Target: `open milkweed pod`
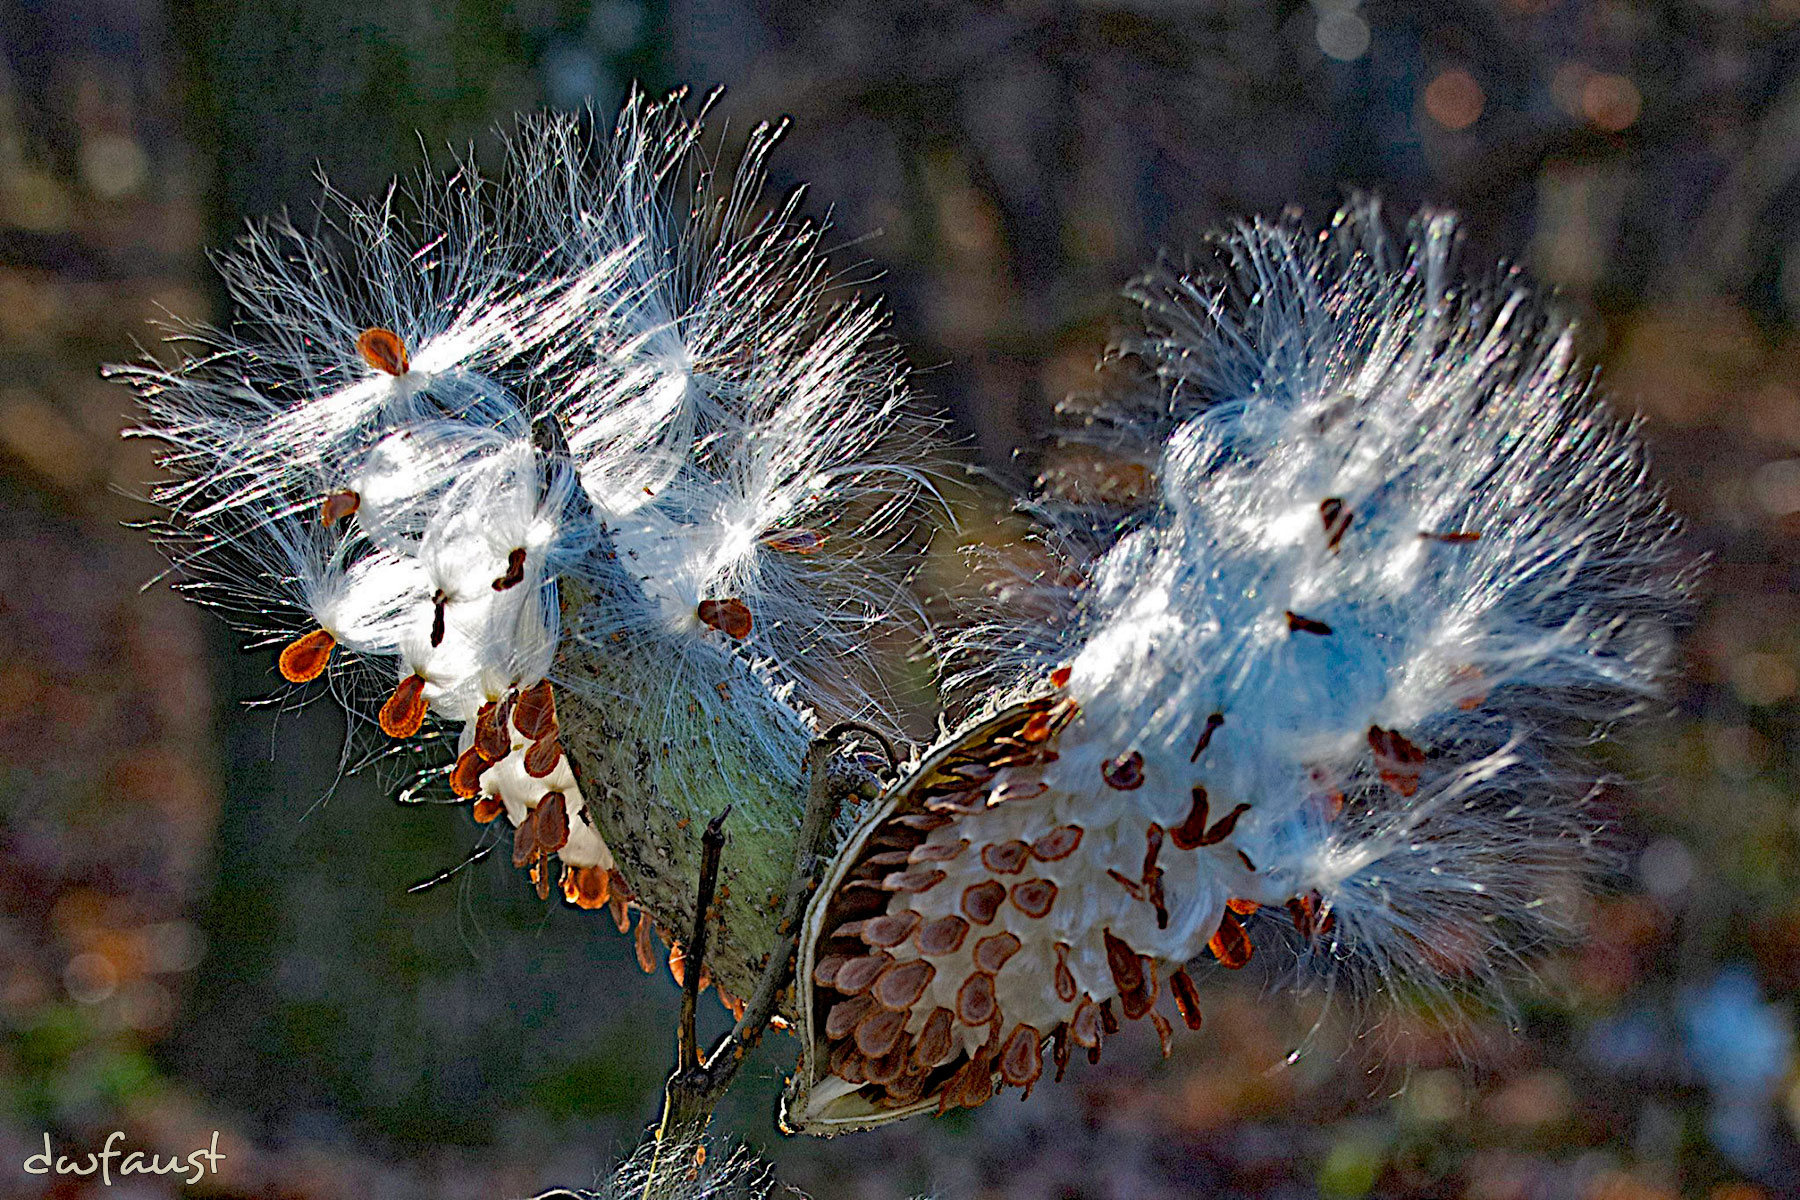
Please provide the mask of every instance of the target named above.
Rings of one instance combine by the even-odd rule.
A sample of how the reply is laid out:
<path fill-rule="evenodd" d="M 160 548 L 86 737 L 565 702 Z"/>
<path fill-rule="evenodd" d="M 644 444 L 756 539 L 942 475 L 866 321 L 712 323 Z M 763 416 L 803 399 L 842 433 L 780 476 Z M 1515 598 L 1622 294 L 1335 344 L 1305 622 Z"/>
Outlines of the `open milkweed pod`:
<path fill-rule="evenodd" d="M 805 1057 L 783 1111 L 789 1128 L 827 1134 L 984 1101 L 1005 1085 L 1029 1090 L 1081 1048 L 1094 1060 L 1120 1020 L 1148 1019 L 1168 1051 L 1175 1018 L 1197 1029 L 1200 997 L 1185 964 L 1208 957 L 1227 969 L 1296 943 L 1324 976 L 1420 1002 L 1454 1027 L 1463 997 L 1505 1004 L 1505 984 L 1544 947 L 1566 939 L 1595 858 L 1600 821 L 1583 806 L 1597 774 L 1577 754 L 1604 724 L 1645 710 L 1667 670 L 1692 571 L 1633 429 L 1606 414 L 1573 357 L 1571 336 L 1513 284 L 1468 283 L 1453 269 L 1454 222 L 1428 214 L 1400 248 L 1366 207 L 1342 213 L 1324 237 L 1289 224 L 1246 226 L 1213 242 L 1211 258 L 1189 272 L 1156 271 L 1135 286 L 1149 321 L 1133 352 L 1148 367 L 1144 390 L 1111 415 L 1106 438 L 1155 465 L 1153 490 L 1070 583 L 1050 572 L 1037 590 L 1072 597 L 1068 624 L 1047 629 L 1027 584 L 979 635 L 1000 664 L 984 704 L 1031 696 L 939 744 L 843 847 L 809 909 L 798 963 Z"/>

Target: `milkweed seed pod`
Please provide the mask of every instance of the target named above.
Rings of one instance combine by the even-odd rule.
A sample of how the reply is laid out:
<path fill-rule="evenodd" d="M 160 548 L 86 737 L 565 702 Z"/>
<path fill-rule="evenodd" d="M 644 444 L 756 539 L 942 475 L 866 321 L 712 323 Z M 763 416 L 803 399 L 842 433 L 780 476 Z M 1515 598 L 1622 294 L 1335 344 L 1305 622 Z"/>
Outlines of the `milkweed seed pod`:
<path fill-rule="evenodd" d="M 292 687 L 328 687 L 348 708 L 356 737 L 410 747 L 424 766 L 408 797 L 470 801 L 476 823 L 511 825 L 512 862 L 580 908 L 610 907 L 623 929 L 636 908 L 640 961 L 653 962 L 652 932 L 690 929 L 702 827 L 729 803 L 734 807 L 709 974 L 727 995 L 744 996 L 774 938 L 770 895 L 786 885 L 803 798 L 802 759 L 818 718 L 879 720 L 866 644 L 875 627 L 905 612 L 901 544 L 929 482 L 930 426 L 906 414 L 906 393 L 875 307 L 835 293 L 815 226 L 799 218 L 796 199 L 759 216 L 764 160 L 779 131 L 757 129 L 734 175 L 719 183 L 701 149 L 701 126 L 678 106 L 631 99 L 610 139 L 560 116 L 522 121 L 503 177 L 488 181 L 471 167 L 420 186 L 408 217 L 393 194 L 372 206 L 331 198 L 338 219 L 317 235 L 283 224 L 256 227 L 221 265 L 241 319 L 229 329 L 177 329 L 198 351 L 178 368 L 126 367 L 172 476 L 153 496 L 170 514 L 158 531 L 187 587 L 281 649 L 276 666 Z"/>
<path fill-rule="evenodd" d="M 1119 530 L 1074 591 L 1069 633 L 1047 650 L 1037 628 L 986 627 L 1006 674 L 985 717 L 943 742 L 855 828 L 808 911 L 799 983 L 805 1056 L 783 1111 L 790 1127 L 824 1134 L 985 1100 L 1008 1084 L 1028 1090 L 1078 1050 L 1094 1059 L 1120 1019 L 1148 1018 L 1168 1047 L 1174 1021 L 1198 1028 L 1203 1014 L 1189 966 L 1197 957 L 1240 968 L 1258 945 L 1299 943 L 1315 959 L 1391 988 L 1439 995 L 1501 982 L 1512 965 L 1562 932 L 1595 832 L 1580 803 L 1589 786 L 1570 750 L 1654 695 L 1690 574 L 1634 433 L 1603 411 L 1573 360 L 1569 330 L 1548 320 L 1515 283 L 1473 284 L 1454 273 L 1452 220 L 1426 215 L 1404 249 L 1388 243 L 1370 206 L 1343 212 L 1323 234 L 1259 223 L 1217 240 L 1199 268 L 1155 271 L 1133 287 L 1149 329 L 1128 347 L 1146 369 L 1144 386 L 1105 415 L 1107 437 L 1154 465 L 1147 502 L 1118 508 Z"/>

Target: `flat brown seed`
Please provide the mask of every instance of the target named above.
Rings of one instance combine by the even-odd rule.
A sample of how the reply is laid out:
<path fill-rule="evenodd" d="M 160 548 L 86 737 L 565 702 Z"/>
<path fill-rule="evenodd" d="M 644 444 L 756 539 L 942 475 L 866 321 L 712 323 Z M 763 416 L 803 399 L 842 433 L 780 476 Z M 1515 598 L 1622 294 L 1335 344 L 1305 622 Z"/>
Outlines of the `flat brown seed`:
<path fill-rule="evenodd" d="M 890 869 L 910 865 L 912 861 L 910 850 L 903 849 L 878 852 L 870 855 L 862 860 L 857 866 L 861 867 L 876 867 Z M 888 870 L 882 870 L 879 874 L 887 874 Z"/>
<path fill-rule="evenodd" d="M 340 490 L 327 495 L 321 505 L 320 521 L 322 525 L 328 528 L 355 513 L 360 506 L 360 495 L 352 490 Z"/>
<path fill-rule="evenodd" d="M 393 738 L 408 738 L 417 734 L 422 726 L 428 707 L 423 691 L 425 679 L 416 673 L 403 678 L 381 709 L 379 715 L 379 726 L 386 735 Z"/>
<path fill-rule="evenodd" d="M 1326 536 L 1328 548 L 1334 553 L 1339 550 L 1340 543 L 1352 520 L 1352 515 L 1341 498 L 1331 497 L 1321 502 L 1319 511 Z"/>
<path fill-rule="evenodd" d="M 854 1036 L 858 1051 L 871 1058 L 879 1057 L 891 1050 L 903 1031 L 909 1014 L 904 1011 L 877 1009 L 864 1017 L 857 1025 Z"/>
<path fill-rule="evenodd" d="M 858 995 L 833 1005 L 828 1011 L 825 1028 L 826 1038 L 836 1040 L 849 1036 L 866 1014 L 874 1008 L 874 1002 L 866 996 Z"/>
<path fill-rule="evenodd" d="M 1100 1003 L 1100 1018 L 1103 1031 L 1109 1035 L 1116 1033 L 1120 1029 L 1120 1024 L 1112 1009 L 1112 1001 L 1109 999 Z"/>
<path fill-rule="evenodd" d="M 510 740 L 498 717 L 499 705 L 491 701 L 478 709 L 473 747 L 491 761 L 498 761 L 506 757 L 510 750 Z"/>
<path fill-rule="evenodd" d="M 1107 930 L 1102 930 L 1108 966 L 1116 986 L 1120 993 L 1136 992 L 1142 988 L 1143 982 L 1140 958 L 1130 946 Z"/>
<path fill-rule="evenodd" d="M 1013 886 L 1010 893 L 1013 904 L 1029 917 L 1040 918 L 1046 915 L 1053 906 L 1058 893 L 1058 886 L 1052 881 L 1044 879 L 1031 879 Z"/>
<path fill-rule="evenodd" d="M 357 352 L 370 367 L 396 377 L 404 375 L 410 370 L 409 356 L 404 342 L 394 331 L 381 327 L 371 327 L 362 331 L 357 340 Z"/>
<path fill-rule="evenodd" d="M 770 549 L 781 553 L 811 554 L 822 548 L 826 537 L 817 531 L 807 528 L 768 529 L 758 536 L 761 544 Z"/>
<path fill-rule="evenodd" d="M 933 964 L 915 959 L 889 965 L 876 980 L 869 992 L 877 1003 L 889 1009 L 910 1011 L 937 972 Z"/>
<path fill-rule="evenodd" d="M 642 971 L 647 974 L 654 974 L 656 969 L 655 952 L 651 939 L 651 924 L 648 914 L 640 911 L 636 930 L 634 943 L 637 961 Z"/>
<path fill-rule="evenodd" d="M 1209 715 L 1202 732 L 1190 757 L 1190 762 L 1197 762 L 1200 755 L 1208 746 L 1212 737 L 1218 728 L 1224 724 L 1225 719 L 1222 713 L 1215 712 Z"/>
<path fill-rule="evenodd" d="M 839 969 L 832 986 L 841 993 L 851 996 L 863 993 L 892 960 L 891 956 L 881 951 L 873 954 L 852 960 Z"/>
<path fill-rule="evenodd" d="M 867 1077 L 869 1082 L 888 1086 L 899 1078 L 909 1062 L 910 1048 L 909 1040 L 902 1031 L 888 1051 L 871 1060 L 867 1070 Z"/>
<path fill-rule="evenodd" d="M 1158 991 L 1154 960 L 1147 956 L 1139 956 L 1139 986 L 1132 991 L 1121 990 L 1119 997 L 1126 1019 L 1136 1020 L 1150 1012 L 1154 1004 Z"/>
<path fill-rule="evenodd" d="M 979 1026 L 987 1024 L 993 1017 L 997 1007 L 993 976 L 983 973 L 974 973 L 958 989 L 956 1004 L 956 1013 L 959 1020 L 966 1025 Z"/>
<path fill-rule="evenodd" d="M 1229 813 L 1211 826 L 1201 840 L 1201 845 L 1213 845 L 1229 837 L 1234 830 L 1240 816 L 1252 806 L 1246 803 L 1240 803 Z"/>
<path fill-rule="evenodd" d="M 970 886 L 964 890 L 961 900 L 961 910 L 969 919 L 977 924 L 984 925 L 991 923 L 1006 897 L 1006 889 L 996 881 L 989 880 Z"/>
<path fill-rule="evenodd" d="M 562 756 L 562 751 L 559 741 L 554 735 L 532 744 L 526 752 L 523 759 L 523 766 L 528 775 L 534 778 L 544 778 L 554 771 Z"/>
<path fill-rule="evenodd" d="M 953 1033 L 953 1014 L 947 1009 L 938 1006 L 928 1017 L 918 1039 L 915 1050 L 915 1056 L 920 1067 L 928 1070 L 941 1065 L 949 1060 L 954 1052 Z"/>
<path fill-rule="evenodd" d="M 1230 969 L 1240 969 L 1250 960 L 1253 948 L 1245 930 L 1235 914 L 1228 909 L 1224 913 L 1217 931 L 1209 941 L 1208 947 L 1221 964 Z"/>
<path fill-rule="evenodd" d="M 1285 614 L 1290 632 L 1301 632 L 1321 636 L 1329 635 L 1332 631 L 1330 626 L 1324 622 L 1300 615 L 1289 610 Z"/>
<path fill-rule="evenodd" d="M 871 918 L 867 920 L 861 933 L 862 939 L 870 945 L 885 948 L 891 948 L 905 941 L 920 924 L 920 914 L 911 910 L 905 910 L 899 913 Z"/>
<path fill-rule="evenodd" d="M 1169 831 L 1170 839 L 1178 850 L 1191 850 L 1204 845 L 1209 808 L 1207 792 L 1204 787 L 1196 785 L 1192 790 L 1192 804 L 1189 814 L 1182 823 Z"/>
<path fill-rule="evenodd" d="M 854 1040 L 846 1039 L 832 1049 L 828 1062 L 828 1069 L 830 1074 L 855 1084 L 867 1082 L 868 1060 L 857 1050 Z"/>
<path fill-rule="evenodd" d="M 954 818 L 942 815 L 923 813 L 910 813 L 892 818 L 891 822 L 909 829 L 927 832 L 940 828 L 951 823 Z"/>
<path fill-rule="evenodd" d="M 845 955 L 830 955 L 819 959 L 814 968 L 812 976 L 814 983 L 822 987 L 833 987 L 838 970 L 851 960 Z"/>
<path fill-rule="evenodd" d="M 547 679 L 521 690 L 511 710 L 512 723 L 526 740 L 535 742 L 552 733 L 556 726 L 556 711 L 552 687 Z"/>
<path fill-rule="evenodd" d="M 1069 1023 L 1069 1037 L 1072 1042 L 1087 1049 L 1097 1049 L 1101 1043 L 1101 1019 L 1099 1006 L 1090 998 L 1083 997 Z"/>
<path fill-rule="evenodd" d="M 549 791 L 542 799 L 534 811 L 536 817 L 538 849 L 541 854 L 554 853 L 561 850 L 567 843 L 570 828 L 565 796 L 562 791 Z"/>
<path fill-rule="evenodd" d="M 509 590 L 523 581 L 527 552 L 524 548 L 515 548 L 509 551 L 506 571 L 492 582 L 492 589 L 497 592 Z"/>
<path fill-rule="evenodd" d="M 1048 713 L 1039 713 L 1033 715 L 1019 731 L 1019 739 L 1028 743 L 1038 743 L 1048 740 L 1053 730 L 1053 720 Z"/>
<path fill-rule="evenodd" d="M 458 757 L 450 772 L 450 787 L 457 797 L 467 799 L 476 796 L 480 791 L 479 777 L 492 764 L 476 747 L 472 746 Z"/>
<path fill-rule="evenodd" d="M 475 801 L 473 808 L 473 817 L 479 823 L 485 824 L 490 823 L 505 811 L 503 802 L 493 796 L 483 796 Z"/>
<path fill-rule="evenodd" d="M 1013 840 L 986 846 L 981 850 L 981 859 L 987 869 L 997 874 L 1016 874 L 1022 869 L 1030 853 L 1030 847 L 1024 841 Z"/>
<path fill-rule="evenodd" d="M 918 932 L 917 943 L 920 954 L 931 956 L 939 956 L 953 953 L 961 947 L 969 928 L 969 922 L 961 917 L 951 914 L 925 922 Z"/>
<path fill-rule="evenodd" d="M 1038 1030 L 1029 1025 L 1019 1024 L 1009 1034 L 1001 1050 L 998 1063 L 1002 1080 L 1014 1086 L 1030 1086 L 1042 1073 L 1041 1045 L 1042 1038 Z"/>
<path fill-rule="evenodd" d="M 1080 826 L 1066 825 L 1052 830 L 1038 838 L 1032 843 L 1030 849 L 1032 856 L 1041 861 L 1059 861 L 1070 856 L 1079 846 L 1085 831 Z"/>
<path fill-rule="evenodd" d="M 435 594 L 433 600 L 433 617 L 429 635 L 429 645 L 434 648 L 441 645 L 446 634 L 447 608 L 448 596 L 443 590 L 439 589 Z"/>
<path fill-rule="evenodd" d="M 310 682 L 324 672 L 336 645 L 335 636 L 323 629 L 317 629 L 299 637 L 284 647 L 278 658 L 278 668 L 283 678 L 292 683 Z"/>
<path fill-rule="evenodd" d="M 930 842 L 917 846 L 908 852 L 908 860 L 913 863 L 928 862 L 932 863 L 950 861 L 960 856 L 970 843 L 966 837 L 954 842 Z"/>
<path fill-rule="evenodd" d="M 753 626 L 752 613 L 741 600 L 734 598 L 704 600 L 699 603 L 696 610 L 696 617 L 704 624 L 725 633 L 736 640 L 748 636 Z"/>
<path fill-rule="evenodd" d="M 1144 761 L 1141 753 L 1134 750 L 1115 758 L 1104 761 L 1101 766 L 1102 779 L 1108 786 L 1120 790 L 1134 790 L 1143 786 L 1145 779 L 1143 767 Z"/>
<path fill-rule="evenodd" d="M 1191 1030 L 1199 1030 L 1202 1024 L 1202 1016 L 1198 991 L 1196 986 L 1183 968 L 1177 968 L 1171 973 L 1169 981 L 1172 993 L 1178 1010 L 1187 1027 Z"/>
<path fill-rule="evenodd" d="M 1076 983 L 1067 963 L 1067 957 L 1072 948 L 1068 944 L 1059 942 L 1054 947 L 1056 958 L 1056 966 L 1054 974 L 1054 985 L 1058 998 L 1067 1004 L 1073 1002 L 1077 993 Z"/>
<path fill-rule="evenodd" d="M 1149 1013 L 1149 1018 L 1158 1036 L 1162 1057 L 1166 1059 L 1172 1055 L 1172 1029 L 1169 1023 L 1161 1013 L 1152 1009 Z"/>
<path fill-rule="evenodd" d="M 1062 1082 L 1070 1057 L 1070 1041 L 1067 1034 L 1068 1028 L 1066 1023 L 1058 1026 L 1052 1035 L 1052 1052 L 1055 1069 L 1054 1081 Z"/>
<path fill-rule="evenodd" d="M 982 1046 L 967 1067 L 960 1090 L 959 1101 L 964 1107 L 975 1108 L 987 1102 L 993 1095 L 993 1086 L 991 1057 L 988 1046 Z"/>
<path fill-rule="evenodd" d="M 973 952 L 973 961 L 977 970 L 995 975 L 1021 947 L 1021 940 L 1011 933 L 1002 933 L 983 938 L 976 945 Z"/>
<path fill-rule="evenodd" d="M 906 894 L 916 894 L 928 891 L 946 878 L 946 873 L 940 869 L 915 869 L 889 874 L 881 882 L 882 888 L 888 891 Z"/>

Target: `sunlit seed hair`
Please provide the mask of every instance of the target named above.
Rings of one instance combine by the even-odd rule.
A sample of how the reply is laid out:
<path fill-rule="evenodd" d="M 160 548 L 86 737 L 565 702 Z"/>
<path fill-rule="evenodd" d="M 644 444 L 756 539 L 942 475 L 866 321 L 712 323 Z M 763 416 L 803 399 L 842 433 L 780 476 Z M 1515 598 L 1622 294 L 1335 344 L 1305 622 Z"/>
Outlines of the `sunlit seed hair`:
<path fill-rule="evenodd" d="M 1478 282 L 1456 270 L 1453 220 L 1427 213 L 1403 246 L 1389 241 L 1372 206 L 1357 206 L 1316 235 L 1295 224 L 1250 224 L 1216 240 L 1194 267 L 1157 269 L 1133 285 L 1147 328 L 1126 346 L 1145 371 L 1089 436 L 1148 467 L 1142 499 L 1118 504 L 1109 538 L 1088 505 L 1072 519 L 1069 544 L 1097 544 L 1097 555 L 1049 577 L 1042 605 L 1012 580 L 1016 626 L 989 621 L 990 654 L 1008 666 L 979 720 L 939 743 L 854 831 L 807 914 L 800 983 L 808 1053 L 785 1111 L 790 1126 L 824 1133 L 987 1100 L 999 1085 L 1030 1087 L 1079 1047 L 1095 1058 L 1116 1014 L 1150 1018 L 1167 1050 L 1175 1016 L 1197 1029 L 1201 996 L 1186 970 L 1201 955 L 1242 968 L 1255 947 L 1296 943 L 1328 969 L 1453 1014 L 1459 992 L 1500 1000 L 1505 982 L 1569 928 L 1592 865 L 1596 818 L 1583 807 L 1595 774 L 1573 751 L 1652 700 L 1669 662 L 1692 571 L 1635 432 L 1606 412 L 1573 359 L 1571 331 L 1548 318 L 1516 281 Z M 1046 646 L 1043 611 L 1070 615 Z"/>
<path fill-rule="evenodd" d="M 632 96 L 610 137 L 569 116 L 525 119 L 510 141 L 506 173 L 490 180 L 469 164 L 366 205 L 329 193 L 314 228 L 283 220 L 255 225 L 219 263 L 238 318 L 227 328 L 184 326 L 171 331 L 189 355 L 173 369 L 147 363 L 113 372 L 136 388 L 169 476 L 152 495 L 168 516 L 156 529 L 184 586 L 280 651 L 278 669 L 296 687 L 325 678 L 365 727 L 404 743 L 432 737 L 434 721 L 461 727 L 450 785 L 486 821 L 505 811 L 543 891 L 550 854 L 571 868 L 610 871 L 611 855 L 577 822 L 582 800 L 557 743 L 554 708 L 529 707 L 565 640 L 656 642 L 662 679 L 638 681 L 671 715 L 702 728 L 727 703 L 768 733 L 766 752 L 787 754 L 809 714 L 870 716 L 876 705 L 866 646 L 875 627 L 907 614 L 902 574 L 888 550 L 910 535 L 914 501 L 930 487 L 930 425 L 908 416 L 906 391 L 876 308 L 840 291 L 797 199 L 761 212 L 762 163 L 778 132 L 762 127 L 729 180 L 716 181 L 679 96 L 660 104 Z M 716 689 L 690 667 L 740 659 L 760 688 Z M 573 579 L 597 599 L 564 616 L 563 587 Z M 569 886 L 590 901 L 613 889 L 589 878 Z"/>

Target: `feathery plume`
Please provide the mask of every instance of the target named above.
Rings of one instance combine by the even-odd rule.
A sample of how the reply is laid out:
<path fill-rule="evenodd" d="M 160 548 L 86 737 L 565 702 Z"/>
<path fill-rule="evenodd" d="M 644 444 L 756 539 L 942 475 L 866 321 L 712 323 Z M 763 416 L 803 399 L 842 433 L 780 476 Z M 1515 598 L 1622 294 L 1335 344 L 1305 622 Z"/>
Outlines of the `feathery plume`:
<path fill-rule="evenodd" d="M 1104 539 L 1077 586 L 1051 579 L 1041 603 L 1068 613 L 1066 632 L 1046 649 L 1041 618 L 985 628 L 1005 678 L 983 717 L 930 752 L 852 833 L 808 912 L 799 971 L 805 1059 L 784 1110 L 789 1126 L 824 1134 L 988 1099 L 999 1086 L 1034 1087 L 1050 1059 L 1059 1078 L 1075 1048 L 1096 1059 L 1119 1017 L 1150 1019 L 1167 1047 L 1173 1030 L 1158 997 L 1190 1028 L 1202 1020 L 1189 962 L 1202 954 L 1237 969 L 1271 933 L 1393 990 L 1499 984 L 1527 954 L 1560 935 L 1593 850 L 1584 773 L 1569 752 L 1656 695 L 1690 574 L 1634 432 L 1605 413 L 1573 359 L 1570 330 L 1547 318 L 1516 282 L 1472 283 L 1455 271 L 1453 220 L 1426 214 L 1403 249 L 1388 242 L 1370 204 L 1346 210 L 1317 237 L 1291 224 L 1246 226 L 1213 242 L 1202 267 L 1155 270 L 1132 286 L 1148 330 L 1126 348 L 1146 367 L 1146 382 L 1082 431 L 1149 468 L 1144 502 L 1072 513 L 1066 530 Z"/>

